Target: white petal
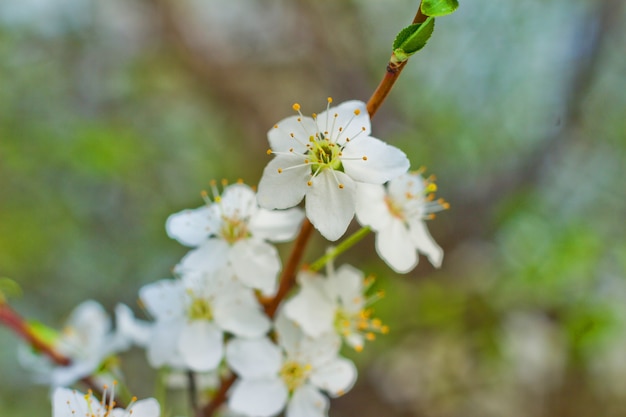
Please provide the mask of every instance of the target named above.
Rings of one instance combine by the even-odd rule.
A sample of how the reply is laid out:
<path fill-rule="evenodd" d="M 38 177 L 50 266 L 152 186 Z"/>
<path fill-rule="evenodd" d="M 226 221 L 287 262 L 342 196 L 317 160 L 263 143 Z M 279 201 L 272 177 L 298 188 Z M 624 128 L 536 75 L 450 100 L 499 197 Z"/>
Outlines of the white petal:
<path fill-rule="evenodd" d="M 268 131 L 268 140 L 273 151 L 280 152 L 288 152 L 292 147 L 295 152 L 302 153 L 306 152 L 306 145 L 310 136 L 314 136 L 317 131 L 316 125 L 312 118 L 308 117 L 292 116 L 279 121 L 274 127 Z M 291 136 L 292 132 L 294 137 Z"/>
<path fill-rule="evenodd" d="M 423 195 L 425 186 L 424 184 L 424 180 L 420 174 L 414 173 L 408 173 L 403 175 L 402 175 L 389 182 L 387 186 L 387 191 L 393 200 L 399 202 L 403 202 L 407 200 L 407 193 L 413 196 Z M 410 198 L 414 200 L 414 197 Z"/>
<path fill-rule="evenodd" d="M 334 241 L 340 238 L 345 232 L 354 215 L 355 209 L 355 197 L 356 185 L 347 175 L 339 171 L 334 171 L 329 169 L 325 169 L 313 179 L 306 196 L 306 215 L 315 227 L 327 240 Z M 341 190 L 337 184 L 344 184 Z"/>
<path fill-rule="evenodd" d="M 320 393 L 318 389 L 308 384 L 306 384 L 294 391 L 293 395 L 288 404 L 286 413 L 286 417 L 327 417 L 328 413 L 329 403 L 328 398 Z"/>
<path fill-rule="evenodd" d="M 98 416 L 106 414 L 104 409 L 96 398 L 90 395 L 86 399 L 85 395 L 75 390 L 64 388 L 56 388 L 53 395 L 53 417 L 71 417 L 91 415 L 91 412 Z"/>
<path fill-rule="evenodd" d="M 382 184 L 407 172 L 410 166 L 409 161 L 404 153 L 399 149 L 373 137 L 359 137 L 345 146 L 343 150 L 342 163 L 345 169 L 345 173 L 356 181 L 375 184 Z M 367 160 L 361 159 L 365 156 Z"/>
<path fill-rule="evenodd" d="M 226 347 L 226 359 L 234 371 L 243 379 L 256 379 L 267 378 L 276 376 L 279 371 L 282 364 L 282 356 L 281 349 L 267 338 L 266 337 L 257 339 L 246 339 L 236 338 L 231 340 Z"/>
<path fill-rule="evenodd" d="M 268 417 L 278 414 L 285 406 L 288 395 L 287 389 L 282 380 L 275 378 L 267 378 L 269 379 L 247 380 L 239 380 L 235 385 L 232 390 L 228 405 L 233 411 L 254 417 Z"/>
<path fill-rule="evenodd" d="M 65 326 L 70 332 L 79 336 L 84 349 L 99 349 L 107 336 L 111 328 L 111 321 L 108 315 L 104 309 L 98 302 L 91 300 L 87 300 L 78 305 L 72 312 L 70 316 L 66 322 Z M 88 345 L 83 344 L 88 343 Z"/>
<path fill-rule="evenodd" d="M 120 408 L 113 410 L 112 417 L 127 417 L 131 415 L 134 417 L 160 417 L 160 406 L 157 400 L 153 398 L 148 398 L 143 400 L 138 401 L 131 406 L 130 409 L 120 409 Z"/>
<path fill-rule="evenodd" d="M 169 237 L 175 239 L 184 245 L 194 247 L 199 245 L 207 239 L 211 235 L 213 235 L 219 231 L 219 226 L 221 222 L 218 216 L 215 215 L 215 208 L 204 206 L 193 210 L 187 209 L 169 216 L 166 222 L 166 230 Z"/>
<path fill-rule="evenodd" d="M 375 231 L 385 228 L 392 217 L 385 199 L 386 195 L 384 186 L 379 184 L 375 184 L 357 183 L 356 198 L 356 216 L 359 223 L 364 226 L 369 226 Z"/>
<path fill-rule="evenodd" d="M 240 300 L 226 304 L 227 303 L 221 303 L 218 298 L 214 306 L 215 323 L 221 328 L 238 336 L 247 337 L 260 337 L 267 333 L 271 326 L 271 322 L 257 304 L 253 304 Z"/>
<path fill-rule="evenodd" d="M 443 250 L 434 240 L 430 234 L 424 222 L 416 219 L 409 220 L 409 229 L 412 242 L 416 248 L 427 256 L 432 265 L 438 268 L 440 267 L 443 259 Z"/>
<path fill-rule="evenodd" d="M 185 298 L 184 289 L 181 282 L 177 280 L 161 280 L 154 283 L 146 285 L 140 288 L 139 295 L 142 303 L 151 315 L 157 320 L 177 318 L 184 316 L 185 306 Z"/>
<path fill-rule="evenodd" d="M 333 321 L 335 317 L 336 306 L 327 296 L 319 285 L 303 285 L 298 294 L 286 302 L 284 308 L 284 312 L 287 317 L 300 325 L 305 334 L 312 337 L 317 337 L 324 333 L 333 330 Z M 322 281 L 325 279 L 318 275 L 315 279 Z"/>
<path fill-rule="evenodd" d="M 223 356 L 223 332 L 214 324 L 204 320 L 196 320 L 187 324 L 183 328 L 179 339 L 178 348 L 183 359 L 189 368 L 192 370 L 201 372 L 214 370 L 220 362 Z"/>
<path fill-rule="evenodd" d="M 199 247 L 188 252 L 182 259 L 175 269 L 179 273 L 184 274 L 190 271 L 202 271 L 209 272 L 214 271 L 224 266 L 227 260 L 227 254 L 229 250 L 229 245 L 224 241 L 218 238 L 211 238 L 206 241 Z"/>
<path fill-rule="evenodd" d="M 333 299 L 339 300 L 347 312 L 357 312 L 362 308 L 364 303 L 363 292 L 363 286 L 364 274 L 359 270 L 349 265 L 342 265 L 337 272 L 328 278 L 327 284 L 328 292 L 332 295 Z"/>
<path fill-rule="evenodd" d="M 130 308 L 123 304 L 119 304 L 115 307 L 116 323 L 116 336 L 122 340 L 119 342 L 129 347 L 128 345 L 133 344 L 144 347 L 150 338 L 151 332 L 151 325 L 147 322 L 136 318 Z"/>
<path fill-rule="evenodd" d="M 310 166 L 304 165 L 304 158 L 279 155 L 269 162 L 265 168 L 261 179 L 259 183 L 257 196 L 259 205 L 264 208 L 269 209 L 286 209 L 297 205 L 303 198 L 307 190 L 307 183 L 311 175 Z M 277 171 L 281 169 L 281 174 Z"/>
<path fill-rule="evenodd" d="M 269 210 L 260 208 L 256 213 L 255 216 L 250 219 L 249 228 L 255 238 L 277 242 L 291 241 L 298 232 L 300 224 L 304 218 L 304 214 L 302 210 L 298 208 L 293 208 L 285 210 Z"/>
<path fill-rule="evenodd" d="M 353 362 L 343 358 L 337 358 L 337 359 L 324 365 L 324 366 L 314 369 L 310 376 L 310 380 L 312 384 L 325 391 L 334 397 L 342 395 L 352 388 L 357 378 L 357 371 Z"/>
<path fill-rule="evenodd" d="M 286 316 L 283 309 L 281 309 L 276 316 L 274 326 L 279 344 L 284 348 L 289 356 L 298 351 L 301 339 L 304 337 L 302 330 L 291 320 Z"/>
<path fill-rule="evenodd" d="M 229 260 L 238 279 L 247 286 L 251 288 L 260 289 L 264 294 L 271 295 L 274 291 L 276 287 L 276 279 L 281 267 L 279 254 L 275 247 L 268 243 L 252 238 L 251 239 L 241 240 L 233 245 L 229 254 Z"/>
<path fill-rule="evenodd" d="M 406 273 L 413 269 L 418 263 L 418 259 L 414 244 L 404 223 L 398 220 L 394 220 L 389 223 L 388 227 L 379 231 L 376 236 L 375 246 L 378 254 L 393 270 L 399 273 Z"/>
<path fill-rule="evenodd" d="M 354 100 L 345 102 L 339 105 L 321 113 L 317 116 L 316 121 L 320 132 L 324 132 L 328 131 L 331 137 L 331 140 L 341 144 L 345 143 L 346 138 L 352 139 L 357 135 L 361 136 L 370 134 L 371 130 L 371 122 L 364 102 Z M 357 109 L 360 115 L 354 114 Z"/>
<path fill-rule="evenodd" d="M 256 194 L 250 187 L 244 184 L 237 183 L 226 187 L 222 195 L 220 203 L 216 205 L 220 208 L 222 216 L 229 218 L 237 217 L 241 219 L 246 219 L 255 213 L 257 209 Z"/>
<path fill-rule="evenodd" d="M 167 321 L 158 321 L 153 326 L 151 336 L 146 347 L 147 358 L 150 366 L 157 369 L 167 365 L 176 368 L 182 368 L 184 364 L 180 356 L 178 349 L 179 336 L 183 325 L 182 321 L 169 320 Z"/>

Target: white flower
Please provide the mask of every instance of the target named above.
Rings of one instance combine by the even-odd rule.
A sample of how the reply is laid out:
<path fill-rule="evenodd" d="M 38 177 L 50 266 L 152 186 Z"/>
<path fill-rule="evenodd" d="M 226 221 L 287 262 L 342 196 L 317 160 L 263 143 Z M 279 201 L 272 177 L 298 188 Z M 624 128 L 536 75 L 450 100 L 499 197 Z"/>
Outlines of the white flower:
<path fill-rule="evenodd" d="M 370 120 L 364 103 L 359 101 L 348 101 L 311 118 L 300 115 L 287 118 L 279 122 L 267 133 L 272 153 L 277 156 L 266 166 L 259 185 L 258 196 L 260 206 L 272 209 L 277 208 L 282 209 L 295 206 L 306 196 L 306 216 L 325 238 L 334 241 L 343 235 L 355 213 L 356 182 L 382 184 L 406 172 L 410 165 L 404 153 L 398 149 L 370 136 Z M 296 103 L 293 108 L 299 112 L 300 106 Z"/>
<path fill-rule="evenodd" d="M 297 323 L 308 336 L 315 338 L 319 337 L 325 333 L 334 332 L 343 337 L 347 343 L 358 351 L 362 350 L 365 338 L 373 340 L 375 336 L 374 332 L 385 333 L 389 330 L 387 326 L 383 326 L 380 320 L 371 317 L 372 311 L 368 307 L 380 294 L 367 298 L 364 294 L 374 280 L 365 280 L 361 271 L 349 265 L 343 265 L 336 273 L 331 271 L 327 277 L 309 272 L 304 271 L 299 274 L 300 292 L 285 303 L 284 312 L 287 317 Z"/>
<path fill-rule="evenodd" d="M 223 335 L 224 331 L 243 337 L 258 337 L 263 335 L 269 330 L 270 322 L 261 309 L 256 298 L 251 290 L 232 278 L 233 272 L 229 267 L 214 272 L 189 274 L 181 280 L 164 280 L 141 287 L 140 297 L 146 308 L 155 318 L 151 335 L 147 343 L 148 360 L 153 367 L 160 367 L 164 365 L 202 372 L 214 370 L 219 364 L 223 356 Z"/>
<path fill-rule="evenodd" d="M 434 217 L 433 213 L 447 208 L 449 204 L 442 200 L 433 201 L 433 193 L 436 189 L 435 184 L 429 180 L 425 180 L 417 173 L 408 173 L 389 182 L 386 187 L 379 185 L 359 184 L 357 190 L 356 216 L 358 221 L 365 226 L 370 226 L 376 233 L 376 249 L 378 254 L 391 268 L 400 273 L 406 273 L 413 269 L 418 263 L 417 251 L 424 253 L 435 267 L 440 267 L 443 257 L 443 251 L 436 243 L 430 234 L 423 220 Z"/>
<path fill-rule="evenodd" d="M 328 409 L 328 399 L 319 391 L 323 390 L 333 397 L 342 395 L 350 389 L 356 380 L 357 370 L 352 362 L 338 356 L 340 341 L 335 334 L 329 333 L 317 339 L 307 338 L 300 329 L 280 314 L 276 322 L 279 347 L 268 338 L 254 339 L 234 339 L 229 342 L 226 354 L 228 363 L 240 378 L 232 389 L 229 400 L 229 408 L 234 411 L 252 417 L 268 417 L 278 414 L 286 407 L 286 417 L 326 417 Z"/>
<path fill-rule="evenodd" d="M 138 401 L 133 401 L 129 406 L 124 409 L 120 408 L 114 408 L 114 404 L 113 395 L 107 396 L 106 388 L 102 398 L 107 398 L 106 402 L 97 400 L 91 393 L 84 394 L 75 390 L 64 388 L 58 388 L 54 391 L 53 398 L 53 417 L 150 417 L 160 417 L 160 407 L 158 403 L 154 398 L 150 398 Z"/>
<path fill-rule="evenodd" d="M 184 257 L 177 269 L 181 273 L 192 270 L 214 271 L 228 263 L 233 267 L 239 280 L 249 287 L 259 289 L 266 295 L 271 295 L 275 290 L 277 275 L 280 269 L 280 260 L 276 249 L 264 240 L 276 242 L 287 241 L 294 237 L 303 218 L 303 212 L 297 208 L 280 211 L 272 211 L 258 207 L 255 193 L 250 187 L 238 183 L 225 188 L 221 196 L 213 183 L 214 204 L 205 196 L 208 205 L 192 210 L 185 210 L 170 216 L 166 223 L 166 229 L 169 236 L 188 246 L 197 247 Z"/>
<path fill-rule="evenodd" d="M 56 352 L 70 360 L 70 364 L 66 366 L 53 364 L 45 357 L 34 353 L 29 349 L 20 349 L 19 353 L 22 364 L 31 369 L 37 374 L 37 379 L 54 387 L 61 386 L 68 386 L 85 377 L 93 375 L 101 377 L 105 380 L 111 378 L 101 371 L 102 365 L 108 357 L 129 347 L 131 342 L 121 333 L 112 331 L 112 323 L 104 308 L 94 300 L 88 300 L 75 307 L 60 333 L 56 334 L 54 330 L 39 328 L 38 331 L 48 333 L 47 338 L 51 338 L 51 346 Z M 99 371 L 100 375 L 94 375 Z"/>

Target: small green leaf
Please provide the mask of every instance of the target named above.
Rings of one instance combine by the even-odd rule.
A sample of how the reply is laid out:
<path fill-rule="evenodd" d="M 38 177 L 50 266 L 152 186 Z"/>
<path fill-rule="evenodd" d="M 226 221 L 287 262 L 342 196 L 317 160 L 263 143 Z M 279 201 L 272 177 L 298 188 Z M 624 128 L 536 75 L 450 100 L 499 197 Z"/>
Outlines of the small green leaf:
<path fill-rule="evenodd" d="M 53 345 L 60 335 L 58 331 L 43 324 L 37 321 L 29 321 L 27 324 L 31 332 L 39 338 L 40 340 L 49 345 Z"/>
<path fill-rule="evenodd" d="M 393 51 L 396 58 L 401 62 L 406 60 L 410 56 L 424 47 L 432 34 L 434 29 L 434 18 L 429 17 L 425 22 L 413 24 L 401 30 L 398 34 L 393 44 Z"/>
<path fill-rule="evenodd" d="M 442 16 L 447 15 L 453 13 L 457 9 L 459 5 L 458 0 L 422 0 L 421 11 L 424 15 L 429 16 Z"/>

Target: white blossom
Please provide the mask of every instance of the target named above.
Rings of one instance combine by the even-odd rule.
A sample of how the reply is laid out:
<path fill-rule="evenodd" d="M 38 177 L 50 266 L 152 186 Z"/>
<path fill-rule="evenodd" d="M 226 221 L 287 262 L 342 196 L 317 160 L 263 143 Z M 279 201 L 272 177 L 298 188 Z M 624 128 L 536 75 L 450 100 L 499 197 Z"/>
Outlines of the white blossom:
<path fill-rule="evenodd" d="M 53 417 L 143 417 L 160 417 L 160 407 L 158 403 L 154 398 L 150 398 L 138 401 L 133 401 L 127 408 L 115 408 L 113 394 L 108 395 L 106 388 L 103 395 L 103 400 L 99 401 L 90 393 L 86 394 L 66 388 L 57 388 L 53 394 Z"/>
<path fill-rule="evenodd" d="M 338 356 L 340 340 L 334 333 L 328 333 L 317 339 L 307 337 L 298 327 L 280 314 L 276 322 L 276 329 L 278 337 L 278 345 L 273 343 L 269 338 L 251 339 L 235 338 L 228 343 L 226 355 L 228 363 L 240 378 L 233 387 L 229 399 L 229 408 L 234 411 L 252 417 L 267 417 L 276 415 L 286 408 L 286 417 L 327 417 L 329 402 L 323 391 L 334 397 L 342 395 L 352 387 L 356 379 L 357 373 L 356 368 L 352 362 Z"/>
<path fill-rule="evenodd" d="M 358 351 L 362 350 L 365 338 L 374 339 L 376 333 L 386 333 L 389 329 L 382 324 L 380 320 L 371 317 L 372 311 L 369 307 L 381 294 L 376 294 L 368 298 L 365 293 L 374 280 L 365 278 L 362 272 L 349 265 L 344 265 L 335 272 L 331 270 L 327 277 L 306 271 L 301 272 L 298 277 L 300 288 L 299 292 L 285 304 L 284 312 L 287 317 L 297 323 L 308 336 L 315 338 L 329 332 L 334 332 L 345 339 L 346 343 Z"/>
<path fill-rule="evenodd" d="M 147 353 L 150 364 L 155 367 L 167 365 L 180 369 L 189 369 L 201 372 L 215 370 L 223 356 L 223 345 L 224 331 L 243 337 L 258 337 L 263 335 L 269 330 L 270 322 L 261 309 L 256 298 L 251 290 L 232 278 L 233 271 L 228 267 L 213 272 L 200 272 L 186 275 L 181 280 L 163 280 L 141 287 L 140 297 L 146 308 L 155 318 L 151 334 L 147 342 Z"/>
<path fill-rule="evenodd" d="M 418 251 L 425 254 L 435 267 L 440 267 L 443 257 L 443 251 L 436 243 L 430 234 L 425 224 L 425 220 L 434 217 L 433 213 L 447 208 L 448 204 L 442 200 L 433 200 L 433 193 L 436 189 L 435 184 L 429 180 L 423 179 L 419 173 L 408 173 L 389 182 L 386 186 L 367 184 L 359 184 L 357 188 L 356 211 L 357 220 L 364 226 L 370 226 L 376 233 L 376 250 L 380 257 L 396 272 L 405 273 L 413 269 L 418 263 Z"/>
<path fill-rule="evenodd" d="M 258 197 L 260 206 L 270 209 L 283 209 L 295 206 L 306 196 L 305 206 L 307 217 L 323 236 L 332 241 L 336 240 L 343 235 L 355 213 L 356 183 L 382 184 L 406 172 L 410 166 L 408 160 L 402 151 L 380 140 L 370 136 L 371 126 L 365 103 L 358 101 L 348 101 L 312 117 L 303 116 L 297 103 L 293 108 L 301 114 L 281 120 L 268 133 L 271 151 L 276 157 L 266 166 L 259 184 Z"/>
<path fill-rule="evenodd" d="M 188 246 L 197 248 L 188 253 L 176 268 L 179 273 L 190 271 L 213 271 L 228 264 L 234 269 L 239 280 L 249 287 L 259 289 L 266 295 L 272 295 L 276 286 L 276 278 L 281 266 L 277 250 L 266 241 L 279 242 L 291 240 L 295 235 L 304 216 L 301 210 L 296 208 L 285 210 L 267 210 L 258 206 L 255 192 L 246 185 L 238 183 L 226 187 L 220 196 L 213 183 L 214 202 L 211 202 L 206 194 L 207 205 L 193 210 L 185 210 L 170 216 L 166 223 L 166 229 L 169 236 Z"/>

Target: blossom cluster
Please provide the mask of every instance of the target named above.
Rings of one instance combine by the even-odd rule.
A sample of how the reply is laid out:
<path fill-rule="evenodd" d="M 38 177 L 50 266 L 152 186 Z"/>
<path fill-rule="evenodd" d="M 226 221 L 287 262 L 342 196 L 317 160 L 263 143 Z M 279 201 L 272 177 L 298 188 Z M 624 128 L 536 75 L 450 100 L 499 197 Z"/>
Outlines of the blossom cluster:
<path fill-rule="evenodd" d="M 293 241 L 304 222 L 310 222 L 326 240 L 336 241 L 344 235 L 355 216 L 363 228 L 374 232 L 376 253 L 396 272 L 405 273 L 416 267 L 421 252 L 438 268 L 444 254 L 428 232 L 424 221 L 448 206 L 443 200 L 434 200 L 434 181 L 410 170 L 408 157 L 399 149 L 371 136 L 371 123 L 364 103 L 351 100 L 333 108 L 329 97 L 326 110 L 307 118 L 297 104 L 292 107 L 298 114 L 280 121 L 268 133 L 270 148 L 267 153 L 274 156 L 265 169 L 257 191 L 244 183 L 211 183 L 210 192 L 203 192 L 204 206 L 172 214 L 166 221 L 167 235 L 191 249 L 174 268 L 174 278 L 160 280 L 140 288 L 139 301 L 150 320 L 137 319 L 128 306 L 117 306 L 115 331 L 101 306 L 92 300 L 81 304 L 72 314 L 64 331 L 51 337 L 53 347 L 72 361 L 69 366 L 42 365 L 42 358 L 30 350 L 22 353 L 24 362 L 37 369 L 40 379 L 55 387 L 67 387 L 84 378 L 99 377 L 98 382 L 108 383 L 121 376 L 111 356 L 134 345 L 144 348 L 150 365 L 154 368 L 221 376 L 232 375 L 237 379 L 227 394 L 228 411 L 248 417 L 271 417 L 284 411 L 287 417 L 327 417 L 329 399 L 348 392 L 358 377 L 354 363 L 339 354 L 343 344 L 361 352 L 366 341 L 389 329 L 373 315 L 371 305 L 381 294 L 369 291 L 373 280 L 354 266 L 343 265 L 335 269 L 333 259 L 326 260 L 326 274 L 318 273 L 319 268 L 303 268 L 296 276 L 296 288 L 284 299 L 279 290 L 282 265 L 275 243 Z M 61 417 L 86 408 L 89 416 L 126 415 L 115 411 L 111 402 L 96 403 L 89 394 L 81 401 L 75 391 L 59 388 L 54 394 L 54 416 Z M 158 407 L 151 399 L 133 403 L 133 415 L 159 415 Z M 278 309 L 268 307 L 276 300 Z M 304 210 L 297 207 L 304 199 Z"/>

